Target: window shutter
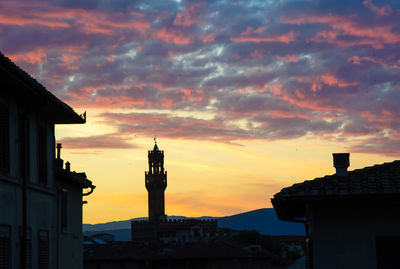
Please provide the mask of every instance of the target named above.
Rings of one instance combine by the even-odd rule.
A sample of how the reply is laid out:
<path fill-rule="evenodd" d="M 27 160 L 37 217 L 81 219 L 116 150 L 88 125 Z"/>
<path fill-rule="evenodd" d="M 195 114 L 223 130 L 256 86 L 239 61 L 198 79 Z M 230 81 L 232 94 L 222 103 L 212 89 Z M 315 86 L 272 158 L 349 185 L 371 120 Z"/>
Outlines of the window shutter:
<path fill-rule="evenodd" d="M 11 261 L 10 263 L 11 255 L 11 250 L 10 252 L 11 244 L 11 234 L 10 227 L 8 226 L 0 226 L 0 269 L 10 269 L 11 267 Z"/>
<path fill-rule="evenodd" d="M 39 260 L 39 264 L 38 268 L 41 269 L 48 269 L 49 267 L 49 236 L 48 231 L 39 231 Z"/>
<path fill-rule="evenodd" d="M 25 261 L 25 268 L 27 269 L 31 269 L 32 267 L 32 232 L 31 228 L 27 228 L 26 231 L 26 240 L 25 238 L 26 249 L 25 256 L 26 254 Z"/>

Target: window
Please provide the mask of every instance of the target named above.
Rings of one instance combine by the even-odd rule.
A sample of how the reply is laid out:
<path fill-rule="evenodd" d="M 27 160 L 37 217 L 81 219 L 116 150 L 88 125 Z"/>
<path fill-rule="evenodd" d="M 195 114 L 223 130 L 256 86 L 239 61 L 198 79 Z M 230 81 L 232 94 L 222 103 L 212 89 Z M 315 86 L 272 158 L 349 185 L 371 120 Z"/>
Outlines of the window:
<path fill-rule="evenodd" d="M 31 269 L 32 267 L 32 232 L 31 228 L 27 228 L 26 231 L 26 237 L 25 242 L 26 246 L 25 259 L 25 268 L 27 269 Z"/>
<path fill-rule="evenodd" d="M 39 174 L 38 172 L 39 181 L 38 179 L 39 184 L 44 185 L 48 184 L 47 183 L 47 145 L 46 132 L 46 128 L 43 126 L 39 126 L 38 129 L 38 168 Z"/>
<path fill-rule="evenodd" d="M 11 231 L 10 226 L 8 226 L 0 225 L 0 269 L 7 269 L 11 268 L 11 260 L 10 262 L 11 256 Z"/>
<path fill-rule="evenodd" d="M 41 269 L 48 269 L 49 267 L 49 236 L 48 231 L 40 230 L 38 236 L 38 245 L 39 243 L 38 253 L 39 257 L 38 258 L 38 263 L 39 261 L 38 268 Z"/>
<path fill-rule="evenodd" d="M 400 236 L 379 236 L 375 238 L 376 248 L 376 257 L 377 269 L 394 269 L 399 268 L 398 263 L 398 248 L 400 241 Z"/>
<path fill-rule="evenodd" d="M 10 149 L 9 144 L 9 110 L 8 106 L 4 105 L 5 104 L 0 104 L 0 173 L 8 174 L 9 172 L 9 153 Z"/>
<path fill-rule="evenodd" d="M 19 168 L 20 176 L 23 177 L 28 177 L 30 172 L 30 160 L 29 139 L 30 135 L 29 130 L 29 122 L 27 118 L 22 113 L 19 117 L 19 128 L 18 132 L 19 144 L 19 164 L 20 162 Z"/>

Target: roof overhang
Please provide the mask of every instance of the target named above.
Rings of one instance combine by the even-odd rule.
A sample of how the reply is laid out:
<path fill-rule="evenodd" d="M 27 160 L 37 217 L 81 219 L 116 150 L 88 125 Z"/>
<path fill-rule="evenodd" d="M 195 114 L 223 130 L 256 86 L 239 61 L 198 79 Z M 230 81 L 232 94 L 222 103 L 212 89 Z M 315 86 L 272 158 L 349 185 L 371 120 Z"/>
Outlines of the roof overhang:
<path fill-rule="evenodd" d="M 80 173 L 72 172 L 62 169 L 56 169 L 55 174 L 56 179 L 59 180 L 63 181 L 76 185 L 80 186 L 82 188 L 94 188 L 94 186 L 90 180 L 86 178 L 86 174 L 84 173 Z"/>
<path fill-rule="evenodd" d="M 356 205 L 365 206 L 382 206 L 395 204 L 400 206 L 400 194 L 376 195 L 367 194 L 365 195 L 351 195 L 319 196 L 302 196 L 280 197 L 275 197 L 271 199 L 272 204 L 276 212 L 279 219 L 288 221 L 301 218 L 307 218 L 306 210 L 308 206 L 318 205 L 321 206 L 330 206 L 347 205 L 358 206 Z"/>
<path fill-rule="evenodd" d="M 8 98 L 13 98 L 17 103 L 22 104 L 27 107 L 27 111 L 35 111 L 45 116 L 55 124 L 74 124 L 85 123 L 86 119 L 78 114 L 69 106 L 60 100 L 46 89 L 46 88 L 21 69 L 6 57 L 0 53 L 0 81 L 2 88 L 0 95 L 4 96 Z"/>

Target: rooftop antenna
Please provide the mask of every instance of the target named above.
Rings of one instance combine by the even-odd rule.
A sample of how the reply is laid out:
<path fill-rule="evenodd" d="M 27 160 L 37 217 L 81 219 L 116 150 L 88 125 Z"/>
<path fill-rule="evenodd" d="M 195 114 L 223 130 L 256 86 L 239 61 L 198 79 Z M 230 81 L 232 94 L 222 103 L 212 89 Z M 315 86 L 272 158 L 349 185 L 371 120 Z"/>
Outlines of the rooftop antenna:
<path fill-rule="evenodd" d="M 154 136 L 154 140 L 155 144 L 157 144 L 156 137 L 157 136 Z"/>

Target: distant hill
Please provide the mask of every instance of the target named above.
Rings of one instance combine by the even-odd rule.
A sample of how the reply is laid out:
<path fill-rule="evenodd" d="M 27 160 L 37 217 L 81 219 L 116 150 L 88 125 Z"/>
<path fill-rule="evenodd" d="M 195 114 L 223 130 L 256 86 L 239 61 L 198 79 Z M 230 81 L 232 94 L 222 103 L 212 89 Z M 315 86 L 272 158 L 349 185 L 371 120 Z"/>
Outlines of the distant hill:
<path fill-rule="evenodd" d="M 254 230 L 267 235 L 304 235 L 304 225 L 302 224 L 283 221 L 279 220 L 273 208 L 264 208 L 235 215 L 223 217 L 217 217 L 218 221 L 218 227 L 224 228 L 228 228 L 236 230 Z M 127 241 L 131 239 L 130 226 L 131 220 L 144 220 L 148 218 L 135 218 L 135 219 L 96 224 L 83 224 L 83 230 L 85 235 L 91 235 L 104 232 L 116 235 L 115 239 L 119 241 Z M 168 216 L 169 219 L 183 219 L 188 217 L 178 216 Z M 199 219 L 207 219 L 213 217 L 200 217 Z"/>
<path fill-rule="evenodd" d="M 304 225 L 303 224 L 284 221 L 279 220 L 273 208 L 265 208 L 225 217 L 218 218 L 218 226 L 223 227 L 230 228 L 236 230 L 254 230 L 266 235 L 305 235 Z"/>

